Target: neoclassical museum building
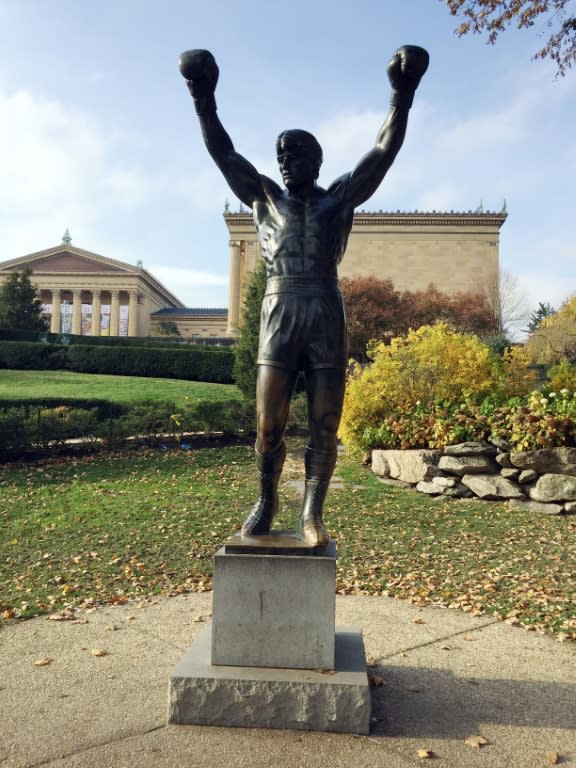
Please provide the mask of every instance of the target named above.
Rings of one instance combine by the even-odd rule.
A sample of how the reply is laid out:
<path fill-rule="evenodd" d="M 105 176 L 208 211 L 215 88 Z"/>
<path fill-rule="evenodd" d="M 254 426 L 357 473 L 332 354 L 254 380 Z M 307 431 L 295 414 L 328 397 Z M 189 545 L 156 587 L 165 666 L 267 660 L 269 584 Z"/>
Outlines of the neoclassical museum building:
<path fill-rule="evenodd" d="M 59 245 L 0 263 L 0 281 L 7 272 L 28 267 L 32 270 L 31 278 L 38 291 L 51 332 L 99 336 L 145 336 L 150 332 L 152 313 L 165 308 L 183 308 L 183 304 L 155 278 L 140 265 L 134 266 L 73 246 L 67 230 Z"/>
<path fill-rule="evenodd" d="M 224 218 L 229 231 L 230 271 L 228 308 L 188 308 L 139 263 L 135 266 L 74 246 L 67 230 L 59 245 L 0 263 L 0 283 L 10 271 L 29 267 L 52 332 L 99 336 L 147 336 L 164 321 L 174 322 L 184 338 L 229 338 L 238 335 L 244 294 L 249 275 L 256 265 L 259 257 L 256 229 L 251 214 L 225 212 Z M 480 211 L 462 213 L 356 212 L 345 255 L 339 270 L 342 278 L 367 277 L 391 279 L 398 290 L 420 290 L 433 284 L 446 293 L 469 291 L 490 293 L 498 283 L 500 229 L 507 216 L 505 209 L 497 213 Z"/>

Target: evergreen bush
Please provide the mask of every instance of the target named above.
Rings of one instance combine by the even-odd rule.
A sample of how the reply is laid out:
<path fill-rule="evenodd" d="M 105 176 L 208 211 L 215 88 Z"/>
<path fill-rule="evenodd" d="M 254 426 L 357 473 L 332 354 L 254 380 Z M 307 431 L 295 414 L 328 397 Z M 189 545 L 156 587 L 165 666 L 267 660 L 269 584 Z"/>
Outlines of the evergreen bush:
<path fill-rule="evenodd" d="M 0 368 L 27 370 L 55 370 L 66 369 L 78 372 L 182 379 L 220 383 L 233 383 L 234 352 L 230 349 L 184 346 L 176 347 L 151 346 L 147 347 L 85 345 L 60 345 L 21 341 L 0 341 Z"/>
<path fill-rule="evenodd" d="M 2 341 L 0 345 L 0 368 L 27 370 L 58 370 L 65 367 L 67 348 L 34 342 Z"/>

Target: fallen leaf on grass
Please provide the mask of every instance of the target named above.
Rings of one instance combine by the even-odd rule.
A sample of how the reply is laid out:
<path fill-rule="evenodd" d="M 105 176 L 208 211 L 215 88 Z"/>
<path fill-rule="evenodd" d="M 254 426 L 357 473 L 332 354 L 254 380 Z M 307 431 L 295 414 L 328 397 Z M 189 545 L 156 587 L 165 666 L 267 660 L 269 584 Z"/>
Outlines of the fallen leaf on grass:
<path fill-rule="evenodd" d="M 548 763 L 555 765 L 559 763 L 560 757 L 558 753 L 556 752 L 549 752 L 547 753 L 546 753 L 545 757 Z"/>
<path fill-rule="evenodd" d="M 466 739 L 465 742 L 468 746 L 478 749 L 487 744 L 489 744 L 489 741 L 483 737 L 478 735 L 474 735 L 476 736 L 471 736 Z"/>
<path fill-rule="evenodd" d="M 6 620 L 8 620 L 15 617 L 15 613 L 14 609 L 5 609 L 2 613 L 2 618 Z"/>
<path fill-rule="evenodd" d="M 97 657 L 101 657 L 105 656 L 109 653 L 106 649 L 102 648 L 98 648 L 96 649 L 92 649 L 91 654 L 93 656 Z"/>
<path fill-rule="evenodd" d="M 34 662 L 34 666 L 39 667 L 41 667 L 49 665 L 54 660 L 51 658 L 46 657 L 38 660 Z"/>
<path fill-rule="evenodd" d="M 420 759 L 430 759 L 434 757 L 434 753 L 429 749 L 418 749 L 417 754 Z"/>

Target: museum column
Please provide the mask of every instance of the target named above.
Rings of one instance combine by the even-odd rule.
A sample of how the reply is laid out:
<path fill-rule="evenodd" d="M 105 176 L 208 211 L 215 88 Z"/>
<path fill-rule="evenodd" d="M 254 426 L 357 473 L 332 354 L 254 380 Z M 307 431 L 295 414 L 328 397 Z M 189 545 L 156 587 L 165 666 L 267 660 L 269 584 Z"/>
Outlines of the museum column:
<path fill-rule="evenodd" d="M 54 289 L 52 292 L 52 311 L 50 323 L 50 333 L 60 333 L 61 311 L 61 293 L 60 289 Z"/>
<path fill-rule="evenodd" d="M 227 331 L 229 335 L 237 336 L 239 331 L 240 311 L 240 277 L 241 255 L 241 241 L 230 241 L 230 276 Z"/>
<path fill-rule="evenodd" d="M 72 311 L 72 334 L 77 335 L 81 335 L 81 319 L 82 317 L 81 312 L 82 306 L 81 289 L 76 289 L 72 291 L 73 300 Z"/>
<path fill-rule="evenodd" d="M 128 336 L 130 337 L 139 335 L 138 333 L 139 329 L 138 316 L 138 295 L 136 291 L 130 291 L 129 296 L 128 328 Z"/>
<path fill-rule="evenodd" d="M 119 313 L 120 309 L 119 296 L 119 290 L 111 290 L 111 302 L 110 325 L 110 336 L 119 336 Z"/>
<path fill-rule="evenodd" d="M 92 308 L 91 331 L 91 336 L 100 336 L 101 328 L 101 291 L 92 291 Z"/>

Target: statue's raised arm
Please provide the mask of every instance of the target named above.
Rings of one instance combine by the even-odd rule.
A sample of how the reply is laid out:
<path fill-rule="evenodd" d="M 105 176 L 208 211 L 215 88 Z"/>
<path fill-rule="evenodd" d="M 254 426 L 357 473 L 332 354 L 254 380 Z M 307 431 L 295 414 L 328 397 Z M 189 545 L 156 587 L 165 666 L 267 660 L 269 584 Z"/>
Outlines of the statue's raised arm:
<path fill-rule="evenodd" d="M 375 147 L 362 158 L 351 174 L 348 189 L 348 198 L 353 207 L 359 206 L 372 196 L 386 175 L 403 143 L 405 137 L 409 111 L 416 90 L 422 77 L 428 68 L 429 56 L 426 50 L 418 46 L 409 45 L 399 48 L 393 55 L 388 65 L 387 72 L 392 87 L 391 104 L 389 113 L 377 136 Z"/>
<path fill-rule="evenodd" d="M 214 93 L 220 72 L 213 56 L 208 50 L 198 49 L 185 52 L 180 57 L 179 64 L 180 72 L 187 81 L 187 85 L 194 100 L 196 110 L 200 123 L 205 144 L 211 156 L 225 177 L 232 191 L 243 203 L 252 208 L 255 202 L 264 197 L 263 178 L 249 161 L 235 151 L 232 141 L 218 118 Z"/>

